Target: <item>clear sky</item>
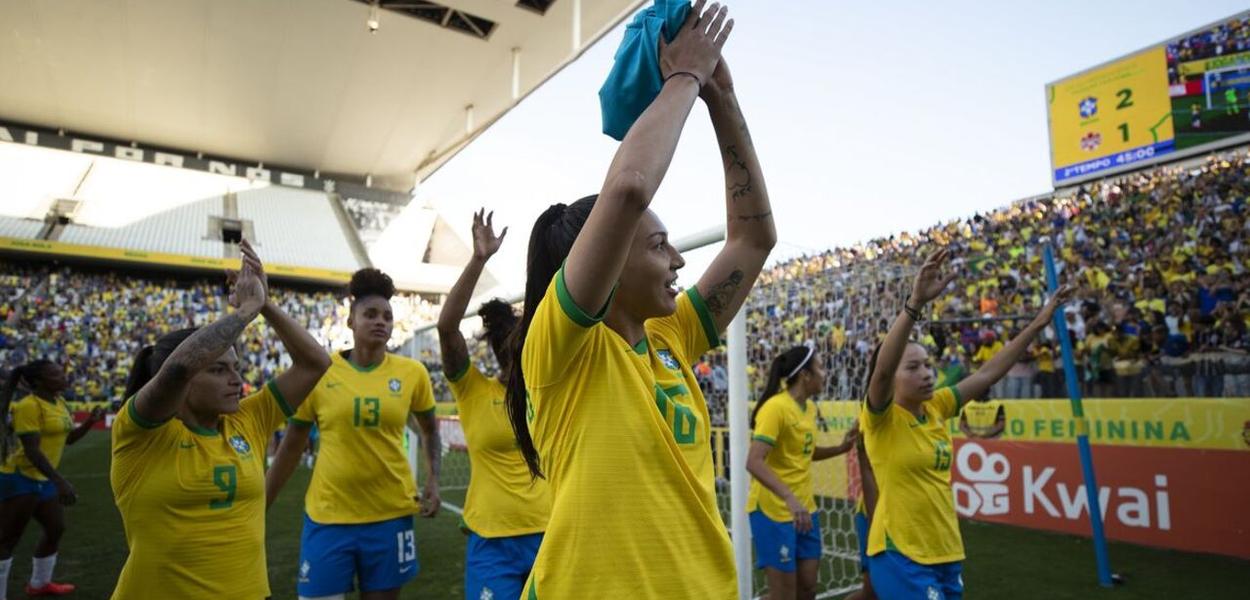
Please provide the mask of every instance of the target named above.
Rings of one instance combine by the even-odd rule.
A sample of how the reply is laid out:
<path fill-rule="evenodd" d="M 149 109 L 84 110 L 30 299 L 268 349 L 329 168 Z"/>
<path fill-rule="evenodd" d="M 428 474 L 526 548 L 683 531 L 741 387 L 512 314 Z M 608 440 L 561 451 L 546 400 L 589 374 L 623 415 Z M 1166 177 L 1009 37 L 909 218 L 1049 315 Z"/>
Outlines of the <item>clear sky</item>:
<path fill-rule="evenodd" d="M 763 165 L 781 240 L 774 257 L 848 244 L 969 215 L 1051 190 L 1043 84 L 1244 10 L 1245 4 L 1229 0 L 1152 1 L 1103 0 L 892 2 L 848 2 L 828 0 L 739 0 L 729 2 L 736 29 L 724 50 Z M 480 205 L 497 211 L 496 222 L 513 226 L 503 250 L 489 267 L 503 283 L 498 294 L 523 289 L 525 248 L 533 219 L 552 202 L 569 202 L 598 190 L 618 143 L 602 134 L 597 94 L 622 35 L 620 27 L 513 110 L 420 187 L 414 204 L 433 203 L 467 238 L 471 212 Z M 690 117 L 670 172 L 652 205 L 676 238 L 724 221 L 722 169 L 706 111 L 700 103 Z M 687 286 L 698 276 L 709 252 L 693 254 L 682 281 Z"/>

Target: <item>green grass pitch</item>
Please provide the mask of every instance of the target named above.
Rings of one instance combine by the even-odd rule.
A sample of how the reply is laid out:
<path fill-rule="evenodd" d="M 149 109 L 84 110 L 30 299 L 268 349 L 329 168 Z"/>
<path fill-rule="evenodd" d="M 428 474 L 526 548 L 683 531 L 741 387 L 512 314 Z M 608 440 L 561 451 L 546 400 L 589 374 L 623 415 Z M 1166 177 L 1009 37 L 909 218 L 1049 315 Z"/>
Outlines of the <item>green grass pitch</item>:
<path fill-rule="evenodd" d="M 964 521 L 962 527 L 968 558 L 963 569 L 968 598 L 1114 599 L 1119 600 L 1166 598 L 1240 599 L 1250 597 L 1250 562 L 1221 557 L 1168 551 L 1123 544 L 1110 544 L 1113 569 L 1127 578 L 1128 585 L 1106 591 L 1096 585 L 1091 543 L 1083 538 Z M 80 502 L 67 510 L 68 529 L 61 547 L 56 580 L 76 583 L 80 590 L 69 598 L 92 600 L 108 598 L 127 553 L 119 514 L 112 502 L 108 481 L 108 434 L 95 431 L 78 444 L 67 449 L 61 469 L 79 492 Z M 403 592 L 402 599 L 461 598 L 465 538 L 458 528 L 459 515 L 445 509 L 434 520 L 417 519 L 418 554 L 422 573 Z M 303 494 L 311 471 L 300 467 L 267 518 L 269 576 L 274 599 L 294 599 Z M 29 575 L 31 550 L 39 534 L 37 523 L 30 524 L 15 555 L 9 586 L 10 598 L 22 598 L 21 589 Z M 462 507 L 464 490 L 444 491 L 443 500 Z"/>

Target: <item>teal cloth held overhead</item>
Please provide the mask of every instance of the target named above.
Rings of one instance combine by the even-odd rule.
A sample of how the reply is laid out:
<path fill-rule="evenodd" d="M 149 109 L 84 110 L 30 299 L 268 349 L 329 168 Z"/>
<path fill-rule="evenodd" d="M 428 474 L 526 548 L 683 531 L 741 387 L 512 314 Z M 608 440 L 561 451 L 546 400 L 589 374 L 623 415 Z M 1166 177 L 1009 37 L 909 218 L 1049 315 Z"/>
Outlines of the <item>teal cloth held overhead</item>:
<path fill-rule="evenodd" d="M 687 16 L 690 6 L 689 0 L 655 0 L 655 4 L 638 14 L 626 28 L 623 41 L 615 56 L 614 65 L 599 93 L 604 133 L 618 140 L 622 140 L 632 125 L 659 94 L 663 85 L 659 59 L 659 36 L 663 34 L 666 43 L 671 43 Z"/>

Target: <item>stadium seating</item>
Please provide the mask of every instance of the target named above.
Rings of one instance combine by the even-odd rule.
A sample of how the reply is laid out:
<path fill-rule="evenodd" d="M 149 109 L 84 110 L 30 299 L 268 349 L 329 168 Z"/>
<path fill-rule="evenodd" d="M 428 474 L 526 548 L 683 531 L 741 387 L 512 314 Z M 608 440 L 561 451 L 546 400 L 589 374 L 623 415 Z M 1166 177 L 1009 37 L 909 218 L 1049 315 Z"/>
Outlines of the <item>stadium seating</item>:
<path fill-rule="evenodd" d="M 35 237 L 43 226 L 42 222 L 34 220 L 17 218 L 4 216 L 0 216 L 0 237 L 8 237 L 22 239 L 31 239 Z"/>
<path fill-rule="evenodd" d="M 750 389 L 759 390 L 771 356 L 790 345 L 814 340 L 831 375 L 825 398 L 860 398 L 868 354 L 902 304 L 925 247 L 941 242 L 954 250 L 961 276 L 953 291 L 934 305 L 923 339 L 937 358 L 941 381 L 951 383 L 984 361 L 1038 309 L 1044 299 L 1041 257 L 1043 243 L 1054 243 L 1063 277 L 1082 286 L 1066 317 L 1074 334 L 1080 378 L 1087 396 L 1250 396 L 1250 276 L 1250 221 L 1247 217 L 1247 152 L 1238 151 L 1186 167 L 1165 167 L 1066 192 L 1025 200 L 986 214 L 775 264 L 763 273 L 747 305 Z M 86 364 L 71 364 L 77 397 L 117 400 L 133 351 L 165 330 L 204 322 L 221 309 L 219 281 L 155 279 L 117 271 L 82 270 L 39 264 L 4 263 L 5 295 L 0 298 L 0 361 L 7 368 L 35 356 L 87 356 Z M 331 349 L 350 346 L 345 304 L 336 293 L 298 291 L 274 286 L 281 303 Z M 1054 339 L 1043 339 L 994 391 L 996 397 L 1031 397 L 1064 395 Z M 262 227 L 302 213 L 295 205 L 318 204 L 304 192 L 259 190 L 240 195 L 240 210 Z M 248 381 L 262 381 L 283 365 L 277 345 L 262 323 L 250 329 L 247 345 Z M 697 366 L 716 424 L 723 424 L 727 394 L 725 355 L 712 352 Z M 395 297 L 397 345 L 410 338 L 418 327 L 436 320 L 438 307 L 414 294 Z M 450 400 L 438 364 L 437 344 L 430 333 L 413 353 L 430 366 L 439 400 Z M 491 365 L 490 352 L 479 342 L 474 351 L 477 363 Z M 311 232 L 320 214 L 287 229 Z M 284 234 L 276 228 L 265 233 L 276 238 Z"/>
<path fill-rule="evenodd" d="M 189 203 L 174 209 L 158 213 L 125 226 L 116 228 L 92 227 L 75 224 L 67 225 L 59 240 L 67 243 L 173 254 L 218 258 L 222 257 L 222 245 L 220 241 L 206 238 L 209 215 L 221 215 L 221 197 L 214 197 Z"/>
<path fill-rule="evenodd" d="M 331 205 L 331 200 L 326 194 L 276 186 L 240 192 L 237 196 L 239 217 L 253 222 L 260 250 L 267 260 L 278 264 L 306 266 L 351 272 L 359 267 Z"/>
<path fill-rule="evenodd" d="M 153 342 L 159 335 L 183 327 L 204 325 L 225 309 L 221 280 L 205 278 L 175 279 L 142 275 L 137 272 L 0 261 L 0 362 L 5 372 L 17 365 L 43 356 L 65 363 L 72 384 L 68 396 L 75 401 L 120 402 L 132 357 L 142 345 Z M 335 351 L 351 346 L 351 332 L 345 327 L 348 308 L 342 292 L 297 290 L 273 285 L 274 300 L 311 331 L 316 339 Z M 247 330 L 242 344 L 245 382 L 259 384 L 290 363 L 275 336 L 261 318 Z M 438 308 L 416 295 L 402 293 L 391 300 L 396 313 L 395 344 L 410 337 L 414 328 L 435 318 Z"/>
<path fill-rule="evenodd" d="M 812 339 L 824 357 L 830 377 L 825 398 L 860 399 L 869 353 L 901 306 L 926 246 L 939 243 L 954 249 L 961 274 L 952 293 L 935 304 L 924 341 L 938 359 L 939 380 L 950 384 L 980 364 L 1039 308 L 1044 298 L 1041 255 L 1044 242 L 1054 243 L 1063 278 L 1080 285 L 1078 300 L 1067 308 L 1084 393 L 1089 397 L 1174 396 L 1250 397 L 1250 284 L 1250 223 L 1246 181 L 1250 168 L 1245 150 L 1186 167 L 1165 167 L 1014 204 L 986 214 L 779 263 L 763 273 L 747 305 L 750 390 L 758 391 L 772 355 L 788 346 Z M 994 391 L 996 397 L 1066 396 L 1056 342 L 1048 335 L 1035 345 L 1030 360 L 1016 366 Z M 698 367 L 716 421 L 722 425 L 728 386 L 717 386 L 713 376 L 724 364 L 724 356 L 711 353 Z"/>

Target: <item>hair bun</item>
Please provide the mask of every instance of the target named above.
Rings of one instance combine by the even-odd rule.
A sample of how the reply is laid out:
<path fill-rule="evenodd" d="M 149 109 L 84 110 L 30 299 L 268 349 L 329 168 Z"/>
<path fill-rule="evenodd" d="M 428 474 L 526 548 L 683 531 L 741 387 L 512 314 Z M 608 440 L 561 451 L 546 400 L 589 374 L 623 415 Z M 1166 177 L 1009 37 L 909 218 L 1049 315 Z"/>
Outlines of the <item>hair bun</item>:
<path fill-rule="evenodd" d="M 395 288 L 392 278 L 383 272 L 375 268 L 366 268 L 358 270 L 354 273 L 349 284 L 349 294 L 356 300 L 369 296 L 380 296 L 388 300 L 395 294 Z"/>

